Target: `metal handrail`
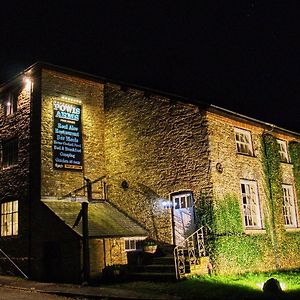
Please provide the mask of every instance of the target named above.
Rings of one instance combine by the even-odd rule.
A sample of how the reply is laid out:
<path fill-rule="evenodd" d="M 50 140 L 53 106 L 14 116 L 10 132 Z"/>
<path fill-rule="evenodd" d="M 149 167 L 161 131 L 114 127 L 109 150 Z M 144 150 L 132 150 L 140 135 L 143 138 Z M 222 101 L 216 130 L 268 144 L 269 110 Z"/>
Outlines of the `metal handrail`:
<path fill-rule="evenodd" d="M 24 278 L 28 279 L 28 276 L 19 268 L 7 254 L 0 248 L 0 251 L 9 261 L 24 277 Z"/>
<path fill-rule="evenodd" d="M 86 189 L 88 186 L 88 184 L 86 184 L 82 186 L 60 197 L 60 199 L 68 198 L 69 197 L 74 197 L 74 194 L 76 198 L 77 193 L 81 191 Z M 102 176 L 92 181 L 91 182 L 92 185 L 98 182 L 103 180 L 106 176 Z M 104 193 L 105 195 L 105 190 Z"/>
<path fill-rule="evenodd" d="M 188 251 L 189 261 L 190 267 L 196 265 L 199 258 L 206 255 L 204 240 L 204 227 L 202 226 L 190 235 L 184 240 L 184 246 L 179 245 L 174 248 L 174 261 L 175 267 L 176 279 L 179 279 L 185 275 L 185 260 L 186 260 L 184 251 L 185 253 L 186 249 Z M 196 246 L 195 243 L 195 239 L 196 241 Z"/>

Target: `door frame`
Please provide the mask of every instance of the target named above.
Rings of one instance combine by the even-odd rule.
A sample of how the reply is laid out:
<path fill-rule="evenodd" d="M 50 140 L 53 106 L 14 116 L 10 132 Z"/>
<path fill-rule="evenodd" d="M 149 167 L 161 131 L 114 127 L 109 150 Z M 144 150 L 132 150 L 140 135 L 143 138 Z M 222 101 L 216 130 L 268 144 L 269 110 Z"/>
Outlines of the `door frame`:
<path fill-rule="evenodd" d="M 192 190 L 178 190 L 180 191 L 173 192 L 169 194 L 169 198 L 171 210 L 172 232 L 172 244 L 176 246 L 175 241 L 176 243 L 175 234 L 175 226 L 174 211 L 173 198 L 178 195 L 183 194 L 191 194 L 193 203 L 192 207 L 193 209 L 193 213 L 194 223 L 195 225 L 195 206 L 194 195 Z"/>

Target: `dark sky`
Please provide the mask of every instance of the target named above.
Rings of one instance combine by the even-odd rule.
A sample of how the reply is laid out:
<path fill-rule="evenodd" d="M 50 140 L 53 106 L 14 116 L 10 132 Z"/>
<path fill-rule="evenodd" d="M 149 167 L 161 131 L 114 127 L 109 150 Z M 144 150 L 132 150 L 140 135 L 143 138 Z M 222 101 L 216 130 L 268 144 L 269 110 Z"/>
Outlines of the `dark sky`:
<path fill-rule="evenodd" d="M 191 97 L 229 109 L 296 131 L 300 132 L 300 1 L 231 0 L 165 1 L 126 0 L 122 1 L 84 1 L 66 0 L 40 1 L 36 4 L 32 1 L 12 1 L 1 1 L 0 16 L 0 82 L 4 82 L 36 61 L 41 60 L 86 72 L 148 87 Z"/>

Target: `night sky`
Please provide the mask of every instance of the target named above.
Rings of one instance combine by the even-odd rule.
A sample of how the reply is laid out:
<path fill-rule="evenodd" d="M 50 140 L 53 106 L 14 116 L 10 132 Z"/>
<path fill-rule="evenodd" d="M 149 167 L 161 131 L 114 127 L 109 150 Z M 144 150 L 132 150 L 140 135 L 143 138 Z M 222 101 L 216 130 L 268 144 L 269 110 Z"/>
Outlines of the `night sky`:
<path fill-rule="evenodd" d="M 39 60 L 106 77 L 198 99 L 204 102 L 214 104 L 300 133 L 300 1 L 229 0 L 217 1 L 210 0 L 186 1 L 129 1 L 82 1 L 39 1 L 38 4 L 31 1 L 12 1 L 1 1 L 0 14 L 0 82 L 4 82 L 20 71 Z"/>

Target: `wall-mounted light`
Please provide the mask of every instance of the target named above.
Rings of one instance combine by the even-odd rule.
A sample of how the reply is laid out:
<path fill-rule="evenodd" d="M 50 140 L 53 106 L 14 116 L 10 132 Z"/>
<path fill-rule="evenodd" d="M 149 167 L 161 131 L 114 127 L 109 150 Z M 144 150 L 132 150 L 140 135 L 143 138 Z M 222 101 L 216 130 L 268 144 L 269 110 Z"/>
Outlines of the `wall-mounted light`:
<path fill-rule="evenodd" d="M 81 104 L 82 102 L 82 101 L 73 97 L 62 95 L 61 98 L 66 101 L 69 102 L 71 102 Z"/>
<path fill-rule="evenodd" d="M 24 76 L 23 81 L 25 85 L 25 88 L 27 91 L 31 91 L 32 89 L 33 83 L 30 77 L 26 76 Z"/>

